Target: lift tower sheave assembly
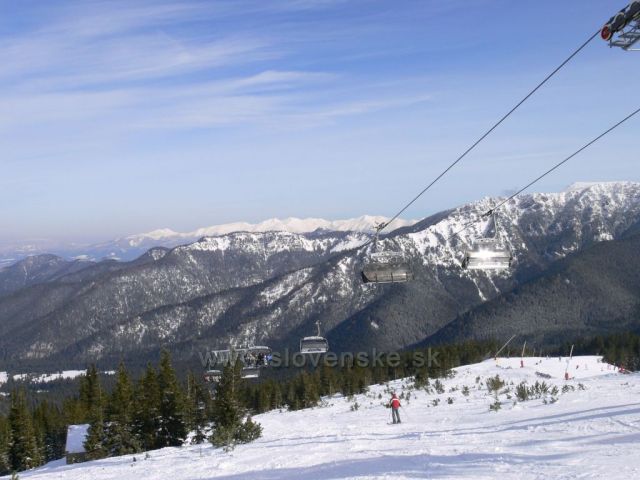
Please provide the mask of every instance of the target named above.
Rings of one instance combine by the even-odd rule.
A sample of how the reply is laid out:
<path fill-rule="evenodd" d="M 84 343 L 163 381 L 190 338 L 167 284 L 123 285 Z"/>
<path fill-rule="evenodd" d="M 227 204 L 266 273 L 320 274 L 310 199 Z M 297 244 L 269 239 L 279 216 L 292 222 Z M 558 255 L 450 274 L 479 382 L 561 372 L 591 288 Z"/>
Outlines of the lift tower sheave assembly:
<path fill-rule="evenodd" d="M 610 47 L 619 47 L 626 51 L 638 51 L 639 49 L 633 47 L 640 39 L 640 0 L 634 0 L 626 7 L 621 10 L 608 21 L 602 28 L 600 34 L 602 39 L 609 42 Z"/>

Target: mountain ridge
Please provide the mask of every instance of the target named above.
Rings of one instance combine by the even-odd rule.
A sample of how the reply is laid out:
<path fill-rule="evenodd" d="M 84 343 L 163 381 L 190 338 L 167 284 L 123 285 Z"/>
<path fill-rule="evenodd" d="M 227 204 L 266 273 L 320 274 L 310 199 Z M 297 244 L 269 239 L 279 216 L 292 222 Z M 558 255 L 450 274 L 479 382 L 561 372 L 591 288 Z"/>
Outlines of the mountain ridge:
<path fill-rule="evenodd" d="M 248 233 L 242 232 L 216 237 L 204 237 L 196 242 L 147 255 L 140 263 L 98 264 L 39 285 L 26 287 L 0 299 L 0 358 L 10 361 L 32 360 L 62 362 L 112 361 L 127 356 L 155 356 L 161 345 L 172 349 L 177 357 L 194 359 L 202 349 L 267 343 L 275 348 L 295 349 L 300 337 L 314 333 L 317 319 L 335 351 L 357 351 L 362 348 L 399 349 L 431 337 L 468 312 L 539 277 L 557 261 L 600 242 L 621 239 L 640 225 L 640 183 L 618 183 L 550 194 L 525 194 L 510 201 L 498 213 L 500 234 L 513 251 L 515 259 L 513 272 L 470 272 L 459 268 L 465 250 L 483 229 L 482 214 L 502 199 L 489 197 L 429 217 L 413 225 L 390 232 L 378 241 L 378 248 L 403 252 L 414 272 L 416 281 L 400 285 L 362 285 L 359 272 L 367 255 L 373 251 L 370 234 L 347 232 L 318 232 L 303 234 L 283 232 Z M 462 225 L 477 222 L 456 236 Z M 71 338 L 61 338 L 59 331 L 70 331 Z"/>
<path fill-rule="evenodd" d="M 306 218 L 288 217 L 284 219 L 272 218 L 258 223 L 238 222 L 202 227 L 190 232 L 177 232 L 168 228 L 161 228 L 149 232 L 131 235 L 93 244 L 55 245 L 32 245 L 0 247 L 0 268 L 9 266 L 26 257 L 44 254 L 52 254 L 70 260 L 99 261 L 105 259 L 128 261 L 134 260 L 153 247 L 171 248 L 184 244 L 192 243 L 204 237 L 222 236 L 234 233 L 248 232 L 253 233 L 274 231 L 296 233 L 312 233 L 318 231 L 353 232 L 372 233 L 376 225 L 388 221 L 390 217 L 367 215 L 349 219 L 337 220 L 328 220 L 320 218 Z M 390 228 L 396 228 L 412 225 L 416 220 L 395 219 Z"/>

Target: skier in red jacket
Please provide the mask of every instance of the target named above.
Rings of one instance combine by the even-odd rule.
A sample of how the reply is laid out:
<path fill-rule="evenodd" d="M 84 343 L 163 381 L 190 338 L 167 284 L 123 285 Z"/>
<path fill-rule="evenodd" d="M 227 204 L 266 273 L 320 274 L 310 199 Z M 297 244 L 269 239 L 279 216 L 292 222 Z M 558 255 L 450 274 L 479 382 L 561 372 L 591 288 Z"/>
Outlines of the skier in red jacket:
<path fill-rule="evenodd" d="M 399 410 L 401 406 L 401 404 L 395 393 L 393 393 L 391 399 L 389 403 L 389 406 L 392 410 L 392 414 L 393 424 L 397 424 L 401 423 L 399 412 Z"/>

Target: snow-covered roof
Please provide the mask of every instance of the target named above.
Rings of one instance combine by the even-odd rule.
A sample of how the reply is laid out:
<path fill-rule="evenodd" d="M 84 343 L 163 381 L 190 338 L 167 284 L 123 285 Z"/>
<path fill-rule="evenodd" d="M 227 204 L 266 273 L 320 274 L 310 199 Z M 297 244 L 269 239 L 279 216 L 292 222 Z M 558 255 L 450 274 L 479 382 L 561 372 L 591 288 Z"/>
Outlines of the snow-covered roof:
<path fill-rule="evenodd" d="M 68 453 L 84 453 L 85 451 L 84 445 L 83 445 L 87 435 L 89 427 L 89 424 L 81 424 L 79 425 L 71 425 L 68 427 L 66 444 L 65 451 Z"/>

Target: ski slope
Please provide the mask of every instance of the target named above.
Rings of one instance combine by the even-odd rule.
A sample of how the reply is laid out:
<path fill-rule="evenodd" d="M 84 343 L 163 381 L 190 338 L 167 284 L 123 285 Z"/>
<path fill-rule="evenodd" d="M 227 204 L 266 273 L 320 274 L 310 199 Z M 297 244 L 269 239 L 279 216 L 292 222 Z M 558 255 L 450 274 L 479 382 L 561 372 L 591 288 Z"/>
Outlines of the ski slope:
<path fill-rule="evenodd" d="M 60 461 L 20 475 L 21 479 L 118 480 L 267 479 L 302 479 L 306 480 L 348 478 L 367 479 L 377 478 L 402 479 L 428 478 L 441 479 L 640 479 L 640 375 L 622 374 L 596 357 L 573 357 L 568 367 L 572 380 L 564 381 L 567 358 L 525 358 L 525 367 L 520 369 L 520 358 L 491 360 L 457 369 L 453 378 L 442 379 L 445 393 L 410 390 L 412 382 L 408 379 L 371 387 L 369 393 L 349 399 L 337 397 L 325 399 L 326 406 L 295 412 L 272 412 L 255 417 L 264 427 L 264 436 L 253 444 L 240 446 L 229 454 L 208 445 L 164 449 L 150 452 L 146 460 L 144 454 L 115 458 L 69 466 Z M 530 384 L 537 381 L 568 388 L 567 393 L 558 393 L 556 403 L 539 399 L 514 404 L 505 393 L 500 394 L 501 410 L 491 412 L 488 406 L 496 400 L 487 391 L 485 380 L 497 374 L 506 381 L 511 390 L 524 379 Z M 402 425 L 390 425 L 390 411 L 383 406 L 391 389 L 411 397 L 403 400 Z M 469 387 L 468 395 L 463 394 L 463 386 Z M 355 401 L 360 407 L 353 411 Z"/>

